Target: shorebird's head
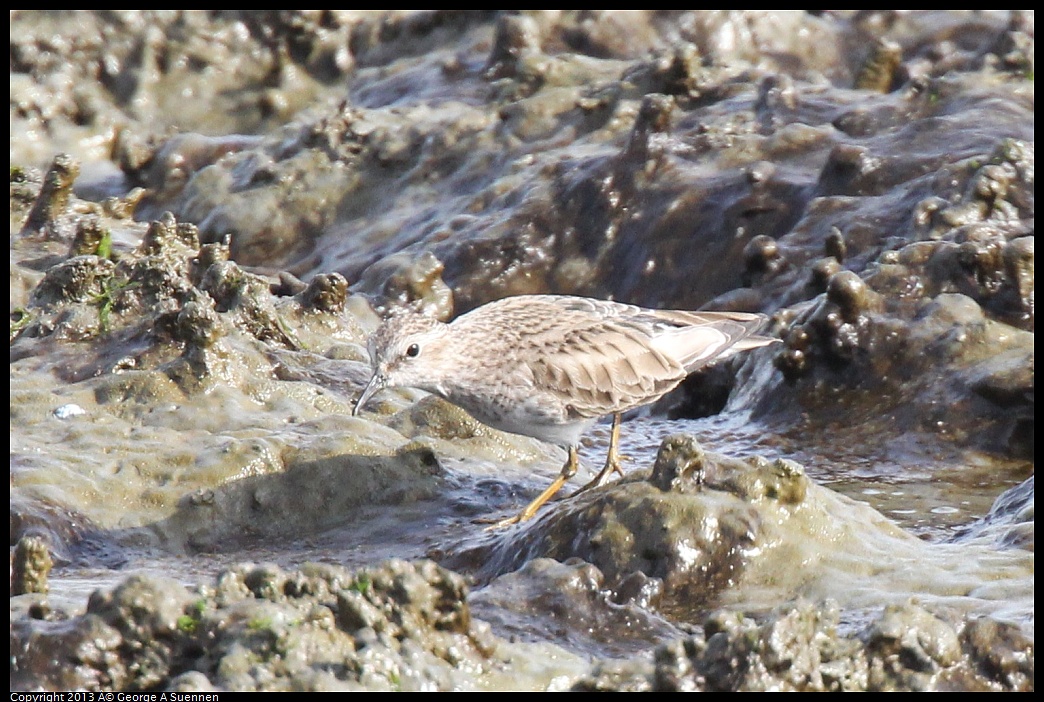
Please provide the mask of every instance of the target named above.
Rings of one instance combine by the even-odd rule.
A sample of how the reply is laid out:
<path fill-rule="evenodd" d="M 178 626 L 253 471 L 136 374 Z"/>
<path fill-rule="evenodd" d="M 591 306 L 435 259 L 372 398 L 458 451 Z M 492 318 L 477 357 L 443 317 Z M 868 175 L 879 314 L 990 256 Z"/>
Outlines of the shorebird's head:
<path fill-rule="evenodd" d="M 374 373 L 352 411 L 356 416 L 368 400 L 381 389 L 393 387 L 413 387 L 432 390 L 437 381 L 442 362 L 453 363 L 455 358 L 440 353 L 443 347 L 447 325 L 430 316 L 414 313 L 402 313 L 393 315 L 381 325 L 368 341 L 368 349 Z"/>

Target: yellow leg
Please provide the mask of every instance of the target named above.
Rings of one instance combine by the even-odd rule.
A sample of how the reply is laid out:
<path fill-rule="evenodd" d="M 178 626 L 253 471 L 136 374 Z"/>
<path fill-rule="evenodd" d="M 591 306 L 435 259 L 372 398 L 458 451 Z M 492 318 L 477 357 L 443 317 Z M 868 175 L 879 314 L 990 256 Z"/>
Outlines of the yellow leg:
<path fill-rule="evenodd" d="M 578 471 L 578 452 L 576 446 L 570 446 L 568 458 L 561 471 L 560 475 L 553 481 L 551 485 L 532 501 L 522 512 L 515 516 L 495 523 L 487 527 L 487 531 L 494 530 L 531 519 L 542 506 L 561 489 L 564 484 Z"/>
<path fill-rule="evenodd" d="M 593 488 L 600 487 L 608 482 L 609 475 L 614 472 L 623 475 L 623 470 L 620 464 L 620 460 L 618 447 L 620 434 L 621 417 L 620 413 L 614 413 L 609 446 L 605 465 L 596 477 L 588 483 L 576 491 L 574 495 L 579 494 Z"/>

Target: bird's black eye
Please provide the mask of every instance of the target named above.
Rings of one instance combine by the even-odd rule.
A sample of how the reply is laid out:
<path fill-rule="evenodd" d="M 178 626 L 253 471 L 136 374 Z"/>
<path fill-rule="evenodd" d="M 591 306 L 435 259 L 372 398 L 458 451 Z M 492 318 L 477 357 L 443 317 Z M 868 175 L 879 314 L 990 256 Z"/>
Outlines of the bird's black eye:
<path fill-rule="evenodd" d="M 420 348 L 418 344 L 414 343 L 409 346 L 406 351 L 406 355 L 409 357 L 417 357 L 420 352 Z"/>

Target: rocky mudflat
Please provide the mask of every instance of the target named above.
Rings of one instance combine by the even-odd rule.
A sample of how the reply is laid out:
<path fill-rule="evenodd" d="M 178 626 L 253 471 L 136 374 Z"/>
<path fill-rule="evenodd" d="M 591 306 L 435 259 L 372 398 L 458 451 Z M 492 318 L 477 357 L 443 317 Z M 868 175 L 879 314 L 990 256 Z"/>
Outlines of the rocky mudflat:
<path fill-rule="evenodd" d="M 13 11 L 11 17 L 11 688 L 22 690 L 1033 690 L 1034 13 L 1018 11 Z M 365 341 L 384 315 L 405 305 L 448 319 L 502 296 L 544 292 L 614 299 L 652 307 L 766 312 L 781 341 L 696 374 L 654 406 L 624 417 L 625 477 L 602 488 L 551 503 L 531 522 L 492 532 L 481 522 L 517 512 L 559 472 L 563 452 L 533 439 L 497 432 L 423 391 L 382 392 L 358 418 L 350 412 L 370 372 Z M 601 462 L 609 427 L 600 424 L 586 436 L 578 487 Z"/>

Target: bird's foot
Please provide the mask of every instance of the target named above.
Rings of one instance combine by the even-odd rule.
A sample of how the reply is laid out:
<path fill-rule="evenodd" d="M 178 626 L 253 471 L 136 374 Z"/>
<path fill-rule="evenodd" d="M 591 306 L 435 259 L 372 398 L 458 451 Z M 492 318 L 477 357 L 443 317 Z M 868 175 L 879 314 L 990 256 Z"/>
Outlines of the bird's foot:
<path fill-rule="evenodd" d="M 493 518 L 478 518 L 471 521 L 474 523 L 488 525 L 482 530 L 485 532 L 495 532 L 517 523 L 524 521 L 522 512 L 512 517 L 504 519 L 497 520 Z"/>

